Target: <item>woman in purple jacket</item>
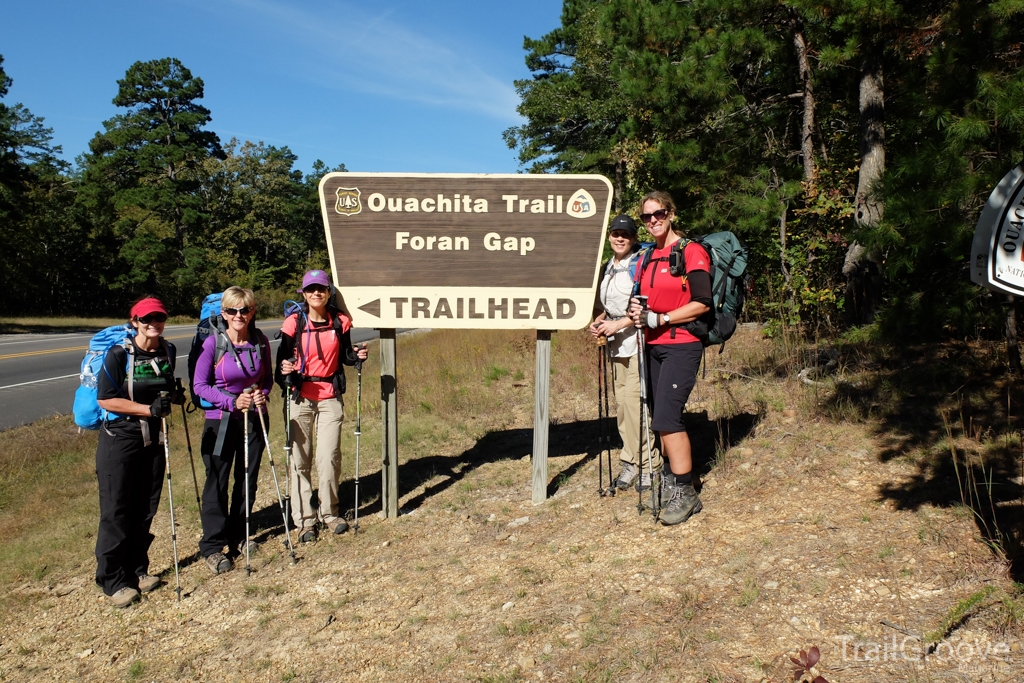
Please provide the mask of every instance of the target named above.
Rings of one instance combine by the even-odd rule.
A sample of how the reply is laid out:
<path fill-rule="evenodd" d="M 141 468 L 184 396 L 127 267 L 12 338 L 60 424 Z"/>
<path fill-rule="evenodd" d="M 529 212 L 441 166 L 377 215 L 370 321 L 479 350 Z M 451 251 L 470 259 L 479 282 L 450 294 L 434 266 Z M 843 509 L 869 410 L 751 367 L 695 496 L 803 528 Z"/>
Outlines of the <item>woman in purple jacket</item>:
<path fill-rule="evenodd" d="M 200 449 L 206 469 L 201 515 L 203 534 L 199 547 L 208 567 L 217 575 L 232 569 L 232 561 L 224 552 L 225 545 L 231 553 L 245 542 L 244 480 L 248 482 L 250 506 L 255 499 L 260 462 L 265 445 L 258 419 L 254 414 L 248 421 L 249 434 L 243 434 L 243 411 L 258 410 L 266 417 L 268 396 L 273 382 L 273 369 L 268 339 L 252 324 L 255 314 L 255 300 L 252 290 L 232 286 L 222 294 L 222 314 L 227 329 L 217 331 L 206 338 L 195 368 L 194 389 L 196 394 L 215 407 L 207 411 Z M 243 438 L 249 441 L 249 469 L 245 474 Z M 229 505 L 228 486 L 233 468 L 234 480 Z"/>

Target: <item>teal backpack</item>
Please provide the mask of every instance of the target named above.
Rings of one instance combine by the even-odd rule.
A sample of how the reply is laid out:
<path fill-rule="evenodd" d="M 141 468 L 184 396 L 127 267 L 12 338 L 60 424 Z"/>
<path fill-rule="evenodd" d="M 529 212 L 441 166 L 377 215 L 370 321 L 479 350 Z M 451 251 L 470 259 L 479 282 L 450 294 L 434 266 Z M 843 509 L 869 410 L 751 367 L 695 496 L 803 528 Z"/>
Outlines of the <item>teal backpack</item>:
<path fill-rule="evenodd" d="M 724 231 L 700 237 L 695 240 L 705 248 L 711 258 L 713 268 L 711 270 L 713 309 L 714 316 L 704 345 L 722 345 L 724 351 L 724 344 L 734 333 L 744 305 L 746 290 L 746 272 L 748 260 L 748 249 L 732 232 Z"/>

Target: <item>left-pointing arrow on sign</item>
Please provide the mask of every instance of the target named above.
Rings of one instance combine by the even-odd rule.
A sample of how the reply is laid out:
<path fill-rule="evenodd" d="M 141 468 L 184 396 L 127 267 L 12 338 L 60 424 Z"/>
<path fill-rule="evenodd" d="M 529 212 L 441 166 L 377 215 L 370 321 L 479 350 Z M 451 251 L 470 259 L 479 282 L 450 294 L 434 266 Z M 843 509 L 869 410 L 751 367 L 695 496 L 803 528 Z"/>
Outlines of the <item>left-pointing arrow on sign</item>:
<path fill-rule="evenodd" d="M 374 301 L 370 302 L 359 307 L 358 306 L 359 310 L 379 318 L 380 316 L 380 299 L 375 299 Z"/>

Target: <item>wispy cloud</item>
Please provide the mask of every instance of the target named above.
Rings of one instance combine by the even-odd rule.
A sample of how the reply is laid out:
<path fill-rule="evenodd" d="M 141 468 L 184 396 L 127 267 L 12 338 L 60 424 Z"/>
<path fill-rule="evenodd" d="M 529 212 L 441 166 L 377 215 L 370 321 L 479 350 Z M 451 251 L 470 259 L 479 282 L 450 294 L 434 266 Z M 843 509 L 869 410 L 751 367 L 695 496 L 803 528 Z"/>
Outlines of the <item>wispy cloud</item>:
<path fill-rule="evenodd" d="M 513 86 L 490 75 L 474 63 L 473 55 L 461 54 L 397 21 L 390 12 L 373 13 L 353 4 L 335 4 L 329 13 L 322 8 L 316 13 L 276 0 L 233 0 L 233 4 L 245 11 L 250 20 L 259 15 L 272 24 L 278 35 L 289 34 L 296 57 L 316 56 L 314 60 L 302 59 L 304 66 L 301 76 L 321 86 L 375 94 L 424 104 L 479 112 L 504 121 L 518 121 L 515 109 L 519 102 Z"/>

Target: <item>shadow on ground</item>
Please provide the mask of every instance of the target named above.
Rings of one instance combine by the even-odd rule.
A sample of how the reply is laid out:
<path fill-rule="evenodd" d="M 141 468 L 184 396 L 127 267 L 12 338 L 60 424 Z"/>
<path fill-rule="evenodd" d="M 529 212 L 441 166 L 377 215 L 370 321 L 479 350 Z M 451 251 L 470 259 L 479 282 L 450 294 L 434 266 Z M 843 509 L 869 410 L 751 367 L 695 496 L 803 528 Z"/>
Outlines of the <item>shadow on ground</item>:
<path fill-rule="evenodd" d="M 456 456 L 431 455 L 404 462 L 399 469 L 399 495 L 413 491 L 440 475 L 444 478 L 425 487 L 423 491 L 403 503 L 402 512 L 409 512 L 418 508 L 428 499 L 439 494 L 457 483 L 473 470 L 485 464 L 505 460 L 518 460 L 533 453 L 533 429 L 507 429 L 487 433 L 471 448 Z M 575 455 L 580 456 L 560 471 L 549 471 L 547 494 L 550 498 L 574 475 L 602 452 L 601 432 L 598 419 L 550 425 L 548 452 L 550 458 Z M 744 413 L 716 420 L 709 419 L 706 412 L 687 414 L 686 421 L 694 449 L 694 469 L 699 474 L 708 472 L 714 464 L 718 447 L 728 449 L 750 434 L 759 419 L 757 415 Z M 360 477 L 360 516 L 381 511 L 381 479 L 379 470 Z M 354 501 L 353 482 L 343 482 L 342 500 Z M 530 468 L 523 467 L 524 484 L 530 480 Z M 613 455 L 613 474 L 620 468 Z M 594 476 L 593 487 L 597 491 L 599 483 Z M 614 450 L 622 446 L 619 442 L 611 444 Z"/>
<path fill-rule="evenodd" d="M 1024 463 L 1024 384 L 1007 372 L 1003 345 L 978 343 L 951 343 L 905 348 L 883 355 L 876 352 L 866 364 L 868 372 L 858 373 L 855 365 L 850 368 L 857 378 L 853 383 L 843 383 L 821 409 L 834 420 L 864 419 L 874 426 L 883 446 L 878 457 L 883 463 L 899 457 L 910 457 L 918 470 L 908 485 L 887 485 L 880 490 L 880 499 L 893 501 L 900 509 L 917 510 L 926 505 L 941 507 L 966 506 L 990 547 L 1006 555 L 1013 579 L 1024 582 L 1024 491 L 1021 487 Z"/>

